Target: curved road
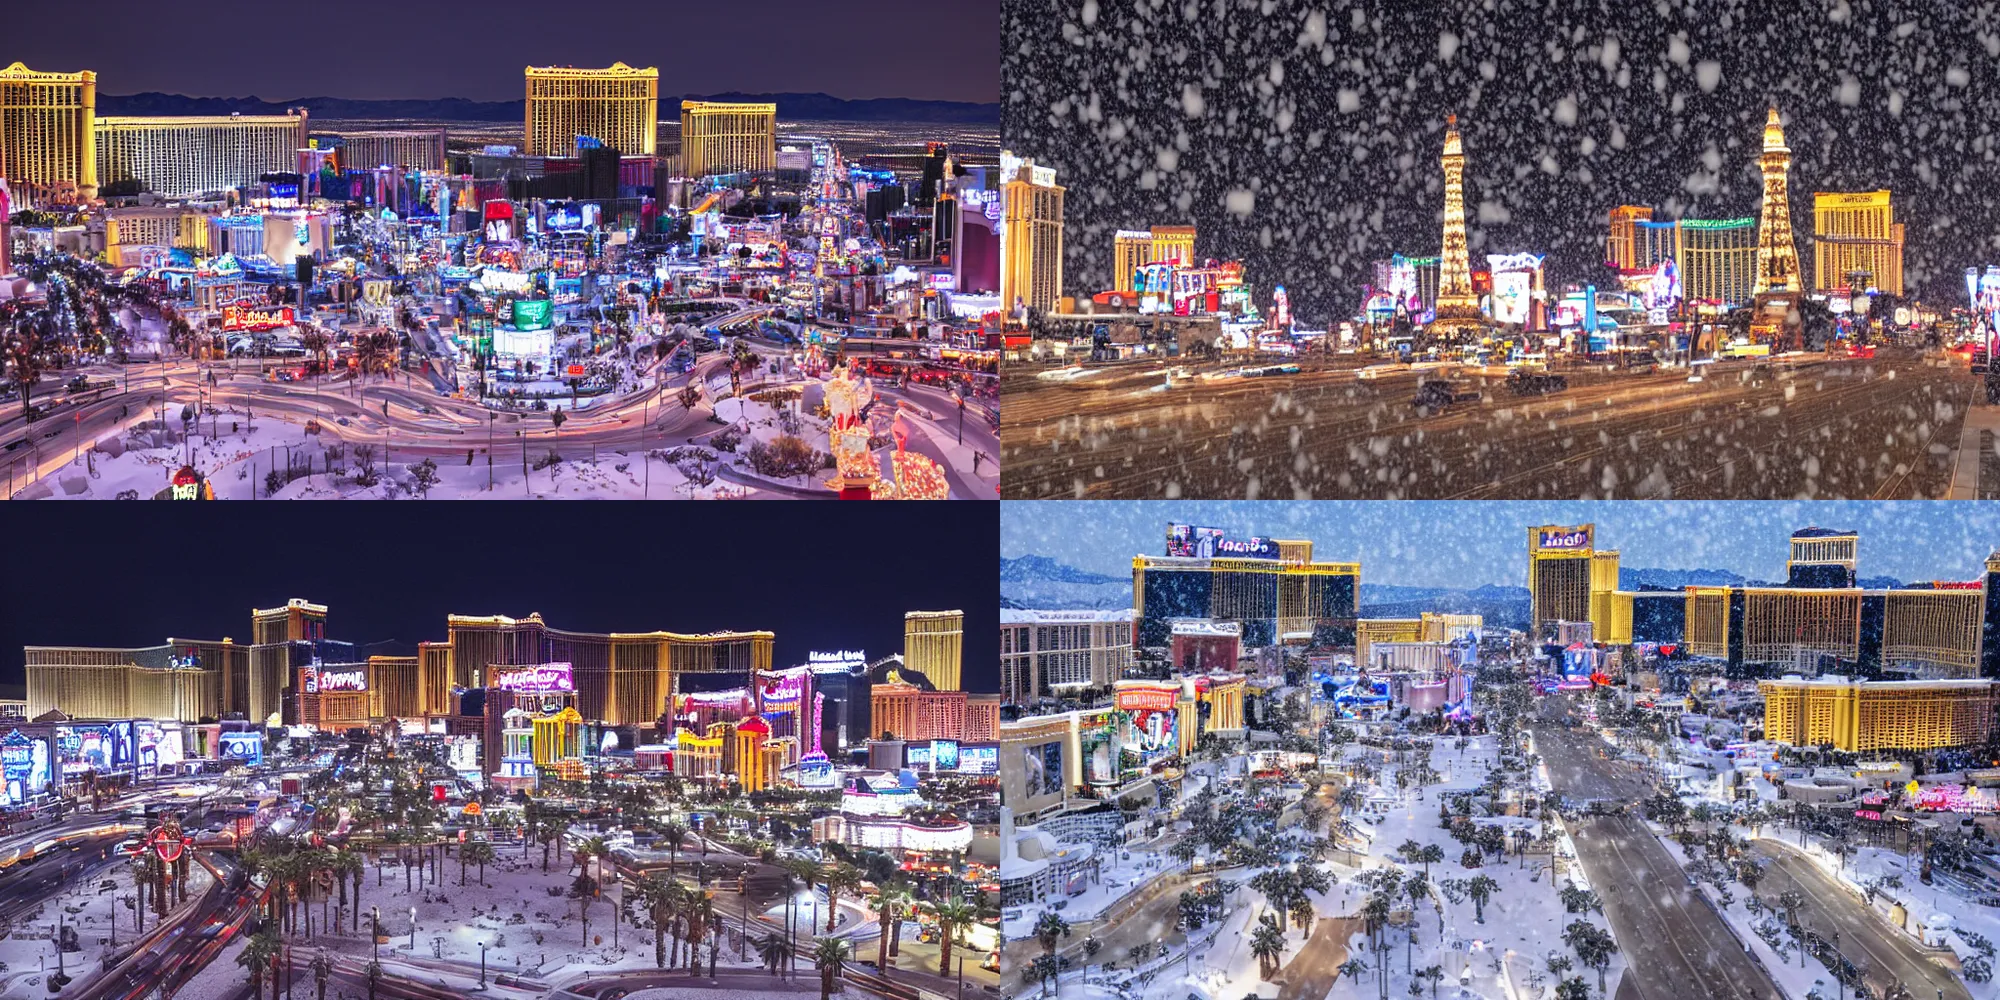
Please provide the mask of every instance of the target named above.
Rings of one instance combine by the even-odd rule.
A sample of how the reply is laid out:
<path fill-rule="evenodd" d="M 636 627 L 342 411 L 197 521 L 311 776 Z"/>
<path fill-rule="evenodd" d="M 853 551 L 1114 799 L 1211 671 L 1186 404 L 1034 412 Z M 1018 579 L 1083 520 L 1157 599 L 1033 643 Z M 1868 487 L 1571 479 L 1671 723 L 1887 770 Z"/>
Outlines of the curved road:
<path fill-rule="evenodd" d="M 1807 899 L 1799 914 L 1801 923 L 1827 937 L 1839 932 L 1841 953 L 1861 971 L 1864 981 L 1881 997 L 1892 984 L 1899 981 L 1920 999 L 1935 996 L 1948 1000 L 1971 1000 L 1965 984 L 1930 959 L 1906 934 L 1891 927 L 1859 898 L 1796 849 L 1772 838 L 1752 841 L 1751 848 L 1772 861 L 1760 886 L 1767 898 L 1794 887 Z"/>

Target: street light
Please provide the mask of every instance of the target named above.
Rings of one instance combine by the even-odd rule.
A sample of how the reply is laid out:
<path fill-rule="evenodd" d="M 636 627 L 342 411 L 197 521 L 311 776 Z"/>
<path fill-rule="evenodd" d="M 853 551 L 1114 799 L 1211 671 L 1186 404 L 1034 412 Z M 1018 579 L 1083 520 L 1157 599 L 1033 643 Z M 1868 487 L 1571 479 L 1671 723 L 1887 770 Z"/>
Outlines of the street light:
<path fill-rule="evenodd" d="M 417 927 L 416 923 L 417 913 L 417 908 L 413 906 L 409 910 L 412 923 L 410 948 L 414 957 L 415 940 Z"/>
<path fill-rule="evenodd" d="M 381 934 L 380 919 L 380 905 L 373 907 L 371 927 L 371 937 L 374 942 L 374 950 L 375 960 L 379 963 Z M 378 876 L 380 870 L 378 866 Z"/>
<path fill-rule="evenodd" d="M 486 981 L 486 952 L 489 945 L 484 942 L 480 942 L 481 954 L 481 971 L 480 988 L 485 989 L 487 984 Z"/>

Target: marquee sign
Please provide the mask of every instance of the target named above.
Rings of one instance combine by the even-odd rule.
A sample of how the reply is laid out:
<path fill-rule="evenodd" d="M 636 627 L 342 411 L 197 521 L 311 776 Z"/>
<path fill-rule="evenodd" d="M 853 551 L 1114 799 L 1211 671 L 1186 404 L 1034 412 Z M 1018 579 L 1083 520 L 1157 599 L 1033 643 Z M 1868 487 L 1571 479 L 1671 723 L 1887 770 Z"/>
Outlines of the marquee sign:
<path fill-rule="evenodd" d="M 503 690 L 525 693 L 565 693 L 575 691 L 571 663 L 561 662 L 533 666 L 501 668 L 492 685 Z"/>
<path fill-rule="evenodd" d="M 288 326 L 294 323 L 293 310 L 288 306 L 261 306 L 239 303 L 223 307 L 222 311 L 223 329 L 228 330 L 266 330 L 282 326 Z"/>
<path fill-rule="evenodd" d="M 1575 528 L 1551 528 L 1541 530 L 1538 534 L 1538 548 L 1542 550 L 1584 550 L 1592 547 L 1592 533 L 1589 525 Z"/>
<path fill-rule="evenodd" d="M 318 672 L 318 687 L 321 692 L 333 692 L 342 691 L 361 692 L 367 690 L 366 673 L 364 669 L 322 671 Z"/>
<path fill-rule="evenodd" d="M 808 653 L 808 666 L 816 673 L 848 672 L 853 669 L 865 666 L 866 660 L 864 650 L 839 650 L 837 651 L 812 651 Z"/>

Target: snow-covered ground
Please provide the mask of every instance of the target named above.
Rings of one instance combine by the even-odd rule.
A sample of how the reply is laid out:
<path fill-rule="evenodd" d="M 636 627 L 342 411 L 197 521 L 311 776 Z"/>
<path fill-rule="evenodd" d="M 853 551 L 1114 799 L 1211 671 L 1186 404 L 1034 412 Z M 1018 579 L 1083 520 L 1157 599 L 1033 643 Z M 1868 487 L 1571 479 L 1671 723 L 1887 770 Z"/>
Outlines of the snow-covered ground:
<path fill-rule="evenodd" d="M 135 892 L 129 864 L 117 863 L 104 868 L 102 873 L 90 878 L 72 877 L 61 891 L 15 921 L 12 931 L 0 944 L 0 997 L 7 1000 L 48 995 L 44 971 L 54 972 L 58 965 L 52 940 L 59 917 L 64 924 L 76 928 L 81 951 L 67 953 L 62 960 L 68 975 L 79 981 L 99 970 L 103 956 L 112 950 L 112 919 L 115 911 L 117 941 L 128 945 L 136 935 L 133 913 L 118 900 Z M 174 912 L 191 905 L 213 882 L 205 867 L 192 865 L 187 904 L 175 903 Z M 144 921 L 148 931 L 160 922 L 149 910 Z M 114 884 L 110 890 L 101 889 L 106 880 Z"/>

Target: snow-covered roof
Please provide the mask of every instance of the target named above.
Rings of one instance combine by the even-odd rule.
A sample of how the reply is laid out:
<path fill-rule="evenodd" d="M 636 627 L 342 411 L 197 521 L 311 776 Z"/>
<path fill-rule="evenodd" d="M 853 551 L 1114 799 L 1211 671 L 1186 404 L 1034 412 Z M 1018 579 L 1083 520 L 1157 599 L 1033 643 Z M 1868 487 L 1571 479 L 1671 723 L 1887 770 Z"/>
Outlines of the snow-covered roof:
<path fill-rule="evenodd" d="M 1000 612 L 1002 624 L 1089 623 L 1131 622 L 1135 614 L 1131 608 L 1107 609 L 1074 609 L 1052 610 L 1003 608 Z"/>

